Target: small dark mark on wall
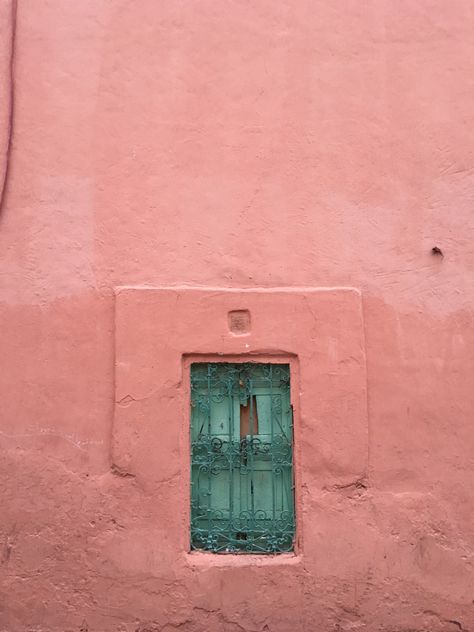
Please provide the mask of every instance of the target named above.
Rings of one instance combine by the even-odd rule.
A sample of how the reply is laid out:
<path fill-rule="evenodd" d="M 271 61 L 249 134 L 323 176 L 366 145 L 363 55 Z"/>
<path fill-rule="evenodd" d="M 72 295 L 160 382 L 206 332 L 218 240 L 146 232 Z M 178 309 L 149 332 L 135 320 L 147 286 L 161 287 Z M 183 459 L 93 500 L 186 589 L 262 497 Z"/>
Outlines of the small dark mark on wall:
<path fill-rule="evenodd" d="M 438 246 L 434 246 L 431 250 L 432 255 L 442 257 L 444 257 L 443 251 Z"/>
<path fill-rule="evenodd" d="M 1 560 L 1 564 L 7 564 L 10 558 L 12 548 L 11 544 L 7 541 L 4 545 Z"/>

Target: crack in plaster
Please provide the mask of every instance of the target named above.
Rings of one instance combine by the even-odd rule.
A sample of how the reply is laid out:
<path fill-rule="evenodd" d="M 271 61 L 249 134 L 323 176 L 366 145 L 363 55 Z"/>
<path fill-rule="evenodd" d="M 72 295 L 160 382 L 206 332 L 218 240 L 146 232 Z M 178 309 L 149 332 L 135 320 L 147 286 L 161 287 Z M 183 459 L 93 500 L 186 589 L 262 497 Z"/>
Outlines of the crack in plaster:
<path fill-rule="evenodd" d="M 97 445 L 102 445 L 103 441 L 85 439 L 87 440 L 78 439 L 73 435 L 55 432 L 48 429 L 42 429 L 38 432 L 32 433 L 25 433 L 11 434 L 1 431 L 0 430 L 0 435 L 9 439 L 28 438 L 35 438 L 48 436 L 49 437 L 59 438 L 67 442 L 76 448 L 84 452 L 88 451 L 82 446 Z"/>
<path fill-rule="evenodd" d="M 112 463 L 110 470 L 113 475 L 123 478 L 135 478 L 135 475 L 129 472 L 124 468 L 114 463 Z"/>

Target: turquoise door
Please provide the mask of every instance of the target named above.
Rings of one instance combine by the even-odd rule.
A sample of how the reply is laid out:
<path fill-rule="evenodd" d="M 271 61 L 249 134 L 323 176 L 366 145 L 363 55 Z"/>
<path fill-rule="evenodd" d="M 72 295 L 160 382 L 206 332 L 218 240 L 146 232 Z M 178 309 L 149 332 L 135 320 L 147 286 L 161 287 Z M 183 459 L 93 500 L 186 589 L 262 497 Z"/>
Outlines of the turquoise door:
<path fill-rule="evenodd" d="M 294 535 L 293 437 L 289 366 L 276 364 L 196 363 L 191 368 L 191 548 L 223 552 L 247 552 L 272 553 L 292 550 Z"/>

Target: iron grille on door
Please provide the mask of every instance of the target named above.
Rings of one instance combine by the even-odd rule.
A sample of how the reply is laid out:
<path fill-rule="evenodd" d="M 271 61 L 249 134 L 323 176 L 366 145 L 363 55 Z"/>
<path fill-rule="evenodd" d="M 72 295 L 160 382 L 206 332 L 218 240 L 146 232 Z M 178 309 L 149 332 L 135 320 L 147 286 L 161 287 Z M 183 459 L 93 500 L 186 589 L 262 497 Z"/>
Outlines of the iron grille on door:
<path fill-rule="evenodd" d="M 286 364 L 220 363 L 194 363 L 191 370 L 191 548 L 221 553 L 232 552 L 274 553 L 292 551 L 295 529 L 293 471 L 293 423 L 290 399 L 290 367 Z"/>

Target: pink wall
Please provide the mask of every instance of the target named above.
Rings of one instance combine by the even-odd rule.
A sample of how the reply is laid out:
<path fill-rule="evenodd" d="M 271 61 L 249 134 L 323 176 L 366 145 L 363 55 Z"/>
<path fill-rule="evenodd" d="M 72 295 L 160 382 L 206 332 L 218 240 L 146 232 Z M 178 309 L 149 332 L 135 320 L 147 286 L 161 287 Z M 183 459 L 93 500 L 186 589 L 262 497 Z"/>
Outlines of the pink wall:
<path fill-rule="evenodd" d="M 0 219 L 1 351 L 0 631 L 5 632 L 188 632 L 465 631 L 474 629 L 474 393 L 473 382 L 474 154 L 472 135 L 474 112 L 474 10 L 471 0 L 325 0 L 167 0 L 19 0 L 15 64 L 15 120 L 7 193 Z M 249 308 L 270 323 L 284 303 L 281 336 L 301 354 L 301 413 L 298 418 L 300 551 L 292 559 L 190 558 L 180 540 L 186 520 L 186 444 L 160 430 L 161 415 L 187 424 L 180 353 L 227 352 L 226 309 Z M 113 297 L 120 286 L 174 287 L 287 288 L 274 293 L 251 292 L 251 307 L 242 292 L 236 308 L 225 291 L 214 307 L 196 312 L 214 333 L 195 339 L 192 323 L 159 354 L 155 333 L 165 339 L 195 309 L 188 290 L 180 290 L 189 309 L 161 315 L 158 292 L 132 290 L 137 302 L 130 309 Z M 10 1 L 0 0 L 0 140 L 3 172 L 6 141 Z M 332 311 L 313 300 L 314 329 L 303 308 L 304 296 L 335 295 L 342 286 L 361 303 L 335 334 L 330 319 L 345 312 L 343 298 Z M 126 367 L 125 393 L 137 400 L 144 384 L 165 394 L 147 408 L 130 401 L 125 424 L 114 401 Z M 280 330 L 259 325 L 250 350 L 277 349 Z M 286 328 L 293 315 L 303 325 L 290 336 Z M 327 375 L 335 375 L 337 390 L 323 388 Z M 435 244 L 443 250 L 444 258 L 430 254 Z"/>

